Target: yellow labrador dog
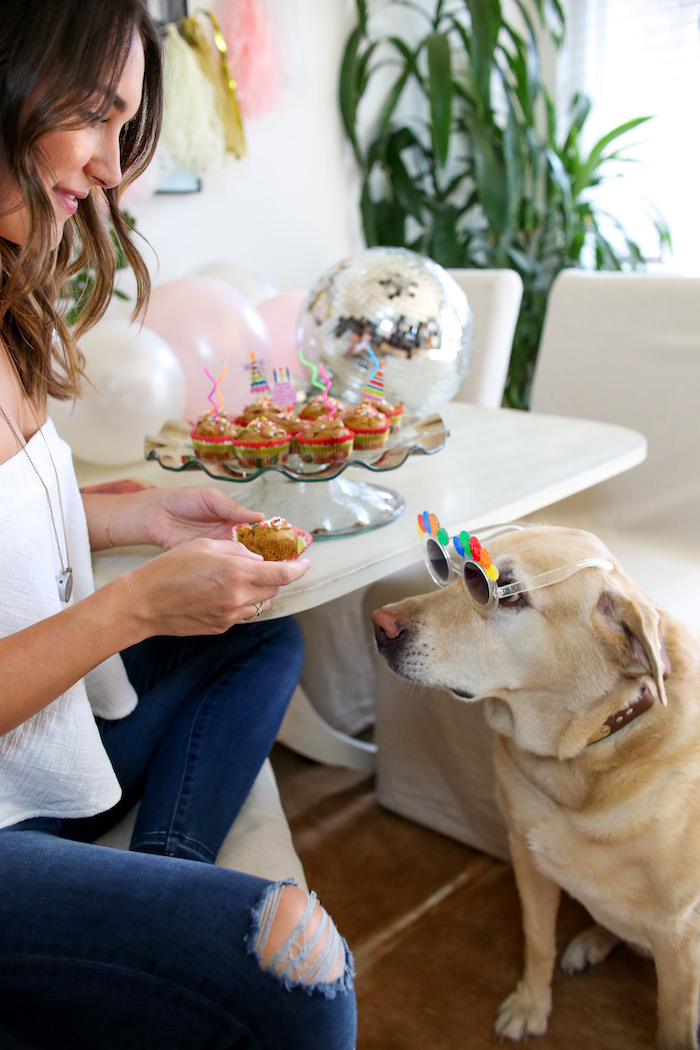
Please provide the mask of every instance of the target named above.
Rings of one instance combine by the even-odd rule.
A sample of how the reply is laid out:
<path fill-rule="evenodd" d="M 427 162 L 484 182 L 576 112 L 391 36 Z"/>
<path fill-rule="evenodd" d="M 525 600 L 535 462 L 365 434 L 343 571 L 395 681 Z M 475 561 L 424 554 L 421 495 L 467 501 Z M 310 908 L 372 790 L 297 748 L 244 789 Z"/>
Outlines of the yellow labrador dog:
<path fill-rule="evenodd" d="M 595 535 L 570 528 L 524 527 L 487 538 L 488 552 L 463 533 L 453 541 L 425 514 L 427 565 L 443 589 L 383 607 L 372 614 L 378 649 L 396 673 L 416 682 L 445 687 L 465 701 L 482 700 L 492 730 L 500 801 L 509 829 L 512 858 L 523 914 L 525 961 L 522 979 L 497 1011 L 496 1034 L 517 1041 L 546 1032 L 550 1012 L 556 918 L 561 887 L 587 907 L 596 924 L 574 939 L 563 954 L 562 967 L 572 973 L 602 961 L 622 938 L 654 955 L 658 985 L 658 1050 L 696 1050 L 700 988 L 700 653 L 696 639 L 678 622 L 654 606 Z"/>

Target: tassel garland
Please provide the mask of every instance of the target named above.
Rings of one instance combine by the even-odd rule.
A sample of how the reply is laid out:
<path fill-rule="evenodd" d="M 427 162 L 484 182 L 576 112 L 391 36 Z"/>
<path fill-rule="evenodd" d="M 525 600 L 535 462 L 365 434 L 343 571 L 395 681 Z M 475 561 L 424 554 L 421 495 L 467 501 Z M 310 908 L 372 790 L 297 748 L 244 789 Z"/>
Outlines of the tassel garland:
<path fill-rule="evenodd" d="M 205 74 L 195 52 L 181 35 L 176 24 L 172 23 L 167 26 L 164 48 L 164 73 L 165 81 L 163 122 L 160 144 L 176 167 L 203 172 L 222 168 L 225 156 L 224 139 L 221 119 L 217 109 L 217 93 L 214 84 Z"/>

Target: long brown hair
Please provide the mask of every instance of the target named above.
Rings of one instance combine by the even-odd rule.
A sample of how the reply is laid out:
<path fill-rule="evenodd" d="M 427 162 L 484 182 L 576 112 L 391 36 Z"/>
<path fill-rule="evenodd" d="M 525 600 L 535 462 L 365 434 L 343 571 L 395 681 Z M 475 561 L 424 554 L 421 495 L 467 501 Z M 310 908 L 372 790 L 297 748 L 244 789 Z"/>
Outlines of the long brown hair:
<path fill-rule="evenodd" d="M 0 339 L 12 356 L 26 392 L 43 404 L 47 395 L 62 399 L 73 397 L 81 385 L 83 361 L 75 340 L 99 319 L 107 307 L 114 284 L 116 251 L 104 218 L 105 211 L 136 278 L 138 290 L 135 314 L 145 307 L 150 289 L 148 270 L 132 241 L 119 206 L 119 193 L 146 168 L 155 150 L 162 118 L 162 65 L 159 33 L 141 0 L 3 0 L 0 21 L 0 172 L 17 182 L 28 214 L 29 233 L 21 246 L 0 238 Z M 120 142 L 122 181 L 117 189 L 94 189 L 65 224 L 59 247 L 52 245 L 53 209 L 37 169 L 38 139 L 52 130 L 84 126 L 110 107 L 136 31 L 141 36 L 146 60 L 141 104 L 135 117 L 122 130 Z M 67 278 L 90 263 L 95 279 L 83 302 L 75 330 L 68 328 L 58 302 Z M 3 213 L 8 202 L 0 202 Z"/>

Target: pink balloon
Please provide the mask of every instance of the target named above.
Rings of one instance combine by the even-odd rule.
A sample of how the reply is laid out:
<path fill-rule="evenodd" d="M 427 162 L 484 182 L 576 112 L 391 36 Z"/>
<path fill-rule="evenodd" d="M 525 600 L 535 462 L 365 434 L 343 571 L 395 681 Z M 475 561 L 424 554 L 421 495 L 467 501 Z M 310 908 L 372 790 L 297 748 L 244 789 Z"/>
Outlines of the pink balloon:
<path fill-rule="evenodd" d="M 276 368 L 288 367 L 291 373 L 304 379 L 310 378 L 309 370 L 302 365 L 298 357 L 298 329 L 301 310 L 308 293 L 299 290 L 281 293 L 257 304 L 257 309 L 266 327 L 272 345 L 272 359 Z"/>
<path fill-rule="evenodd" d="M 246 369 L 252 353 L 255 360 L 264 362 L 263 369 L 272 388 L 272 346 L 267 330 L 256 308 L 240 291 L 217 279 L 206 277 L 186 277 L 167 282 L 153 289 L 144 324 L 164 339 L 176 355 L 184 372 L 187 390 L 184 417 L 193 420 L 210 408 L 210 394 L 215 405 L 219 404 L 214 385 L 205 370 L 216 380 L 227 370 L 218 387 L 223 399 L 222 409 L 230 413 L 238 413 L 251 398 L 250 382 L 252 373 Z"/>

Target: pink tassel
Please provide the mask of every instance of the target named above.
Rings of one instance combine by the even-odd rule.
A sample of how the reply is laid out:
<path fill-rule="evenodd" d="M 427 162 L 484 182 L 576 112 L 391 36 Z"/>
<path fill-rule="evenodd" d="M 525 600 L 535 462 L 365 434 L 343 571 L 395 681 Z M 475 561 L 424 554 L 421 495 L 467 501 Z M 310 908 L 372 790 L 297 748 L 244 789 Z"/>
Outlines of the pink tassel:
<path fill-rule="evenodd" d="M 245 117 L 254 117 L 271 111 L 278 102 L 280 94 L 278 67 L 273 35 L 267 18 L 259 0 L 228 0 L 219 17 L 220 27 L 227 45 L 230 72 L 237 86 L 237 93 L 241 114 Z"/>

